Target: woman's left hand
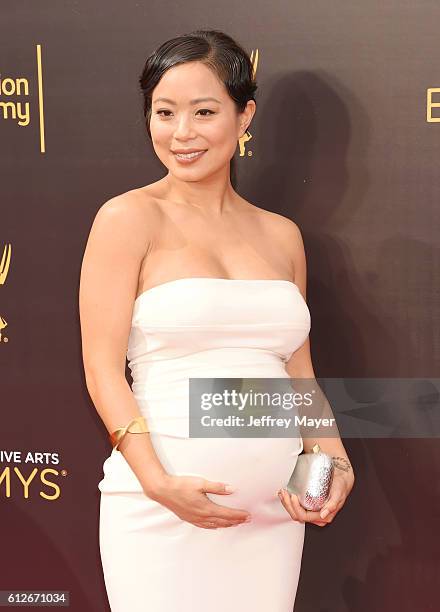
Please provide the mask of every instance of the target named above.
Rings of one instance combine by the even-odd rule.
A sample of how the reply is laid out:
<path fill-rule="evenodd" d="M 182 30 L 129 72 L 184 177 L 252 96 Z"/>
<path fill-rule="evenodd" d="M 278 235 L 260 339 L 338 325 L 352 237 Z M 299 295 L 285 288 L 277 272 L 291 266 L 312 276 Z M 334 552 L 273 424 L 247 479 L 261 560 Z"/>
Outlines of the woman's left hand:
<path fill-rule="evenodd" d="M 334 517 L 344 504 L 350 492 L 353 487 L 355 478 L 352 469 L 346 472 L 335 467 L 329 496 L 327 500 L 320 511 L 308 511 L 302 507 L 296 495 L 290 493 L 285 489 L 280 489 L 278 494 L 283 505 L 288 512 L 295 521 L 312 523 L 322 527 L 333 521 Z"/>

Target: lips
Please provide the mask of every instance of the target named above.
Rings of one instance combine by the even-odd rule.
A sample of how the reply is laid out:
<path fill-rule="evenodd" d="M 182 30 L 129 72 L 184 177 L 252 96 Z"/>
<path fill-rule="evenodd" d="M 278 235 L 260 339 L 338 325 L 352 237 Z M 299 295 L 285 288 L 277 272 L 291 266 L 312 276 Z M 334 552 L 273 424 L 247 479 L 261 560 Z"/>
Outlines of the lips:
<path fill-rule="evenodd" d="M 190 164 L 195 162 L 203 156 L 206 150 L 193 150 L 192 152 L 188 152 L 182 153 L 173 152 L 175 158 L 179 163 L 186 164 Z"/>
<path fill-rule="evenodd" d="M 205 151 L 207 150 L 191 149 L 180 149 L 178 150 L 173 150 L 171 151 L 175 154 L 186 154 Z"/>

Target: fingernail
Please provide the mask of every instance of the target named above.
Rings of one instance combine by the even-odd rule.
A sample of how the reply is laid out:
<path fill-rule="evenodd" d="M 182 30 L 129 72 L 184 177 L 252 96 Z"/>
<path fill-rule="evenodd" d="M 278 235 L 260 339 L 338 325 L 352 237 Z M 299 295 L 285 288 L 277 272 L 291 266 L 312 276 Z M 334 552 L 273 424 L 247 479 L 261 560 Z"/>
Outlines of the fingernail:
<path fill-rule="evenodd" d="M 225 484 L 225 491 L 228 492 L 234 492 L 236 489 L 231 485 L 227 484 L 226 486 Z"/>
<path fill-rule="evenodd" d="M 329 510 L 327 509 L 325 509 L 320 512 L 320 516 L 321 518 L 325 518 L 329 513 Z"/>

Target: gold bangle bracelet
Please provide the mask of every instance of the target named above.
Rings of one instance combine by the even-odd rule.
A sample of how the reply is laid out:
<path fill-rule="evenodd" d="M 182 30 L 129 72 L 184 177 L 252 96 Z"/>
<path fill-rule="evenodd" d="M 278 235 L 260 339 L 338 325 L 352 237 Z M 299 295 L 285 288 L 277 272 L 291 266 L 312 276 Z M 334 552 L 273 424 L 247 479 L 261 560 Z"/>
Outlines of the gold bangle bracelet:
<path fill-rule="evenodd" d="M 109 437 L 112 445 L 114 449 L 119 451 L 118 447 L 121 441 L 127 432 L 132 433 L 147 433 L 150 431 L 148 427 L 146 419 L 142 415 L 135 418 L 125 427 L 116 429 Z"/>

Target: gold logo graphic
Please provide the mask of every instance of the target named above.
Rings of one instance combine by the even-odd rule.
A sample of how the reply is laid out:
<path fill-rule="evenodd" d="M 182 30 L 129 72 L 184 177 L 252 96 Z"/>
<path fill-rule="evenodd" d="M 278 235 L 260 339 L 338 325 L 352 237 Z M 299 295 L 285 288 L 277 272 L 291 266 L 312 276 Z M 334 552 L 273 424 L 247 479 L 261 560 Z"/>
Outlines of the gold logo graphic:
<path fill-rule="evenodd" d="M 10 265 L 11 257 L 11 244 L 6 244 L 4 247 L 2 257 L 0 263 L 0 285 L 4 285 L 7 277 Z M 0 342 L 6 342 L 8 341 L 6 337 L 2 339 L 2 330 L 7 326 L 7 322 L 0 314 Z"/>
<path fill-rule="evenodd" d="M 432 115 L 432 109 L 436 107 L 440 107 L 440 96 L 438 102 L 433 102 L 432 97 L 434 93 L 440 94 L 440 88 L 439 87 L 435 88 L 427 88 L 427 122 L 440 122 L 440 116 L 436 117 Z"/>
<path fill-rule="evenodd" d="M 239 153 L 240 157 L 245 156 L 246 152 L 245 147 L 246 143 L 252 138 L 252 134 L 247 129 L 245 133 L 238 141 L 239 143 Z M 256 52 L 252 51 L 250 57 L 252 63 L 253 69 L 253 77 L 255 77 L 257 69 L 258 63 L 258 59 L 259 55 L 257 49 Z M 248 154 L 250 156 L 252 155 L 252 151 L 249 151 Z"/>
<path fill-rule="evenodd" d="M 7 119 L 11 118 L 17 120 L 17 124 L 21 126 L 27 126 L 30 122 L 30 107 L 29 102 L 22 102 L 19 100 L 4 101 L 0 100 L 0 107 L 3 112 L 3 119 Z M 4 97 L 10 97 L 17 98 L 21 96 L 29 96 L 29 83 L 28 79 L 23 77 L 22 78 L 0 77 L 0 95 Z"/>
<path fill-rule="evenodd" d="M 11 474 L 15 474 L 16 478 L 22 485 L 24 499 L 29 499 L 29 494 L 30 486 L 34 481 L 39 484 L 46 486 L 53 490 L 53 494 L 49 494 L 42 490 L 38 491 L 38 495 L 47 500 L 55 500 L 59 498 L 61 494 L 61 488 L 57 483 L 47 479 L 47 475 L 60 476 L 60 472 L 52 468 L 46 468 L 40 471 L 35 467 L 28 476 L 23 475 L 20 469 L 15 465 L 12 471 L 11 467 L 6 466 L 0 474 L 0 492 L 3 496 L 3 489 L 5 498 L 11 498 L 12 494 L 12 489 L 11 484 L 13 479 Z M 35 490 L 36 483 L 33 487 Z"/>
<path fill-rule="evenodd" d="M 0 285 L 3 285 L 5 283 L 9 269 L 11 257 L 11 244 L 7 244 L 4 246 L 2 258 L 0 264 Z"/>
<path fill-rule="evenodd" d="M 25 96 L 29 98 L 29 79 L 25 77 L 19 77 L 3 76 L 0 72 L 0 118 L 2 112 L 3 120 L 12 120 L 16 122 L 18 126 L 25 127 L 29 125 L 31 121 L 31 110 L 29 101 L 21 99 Z M 38 97 L 39 124 L 40 132 L 40 150 L 43 154 L 45 150 L 44 121 L 43 96 L 42 62 L 41 59 L 41 45 L 36 45 L 37 65 Z"/>
<path fill-rule="evenodd" d="M 60 464 L 59 453 L 35 451 L 9 450 L 0 449 L 0 498 L 20 497 L 27 499 L 38 496 L 49 501 L 57 500 L 61 495 L 62 480 L 68 476 L 68 470 L 48 466 L 51 464 Z M 29 473 L 28 464 L 38 464 L 38 467 L 31 467 Z M 26 464 L 26 468 L 20 465 L 13 464 Z"/>

